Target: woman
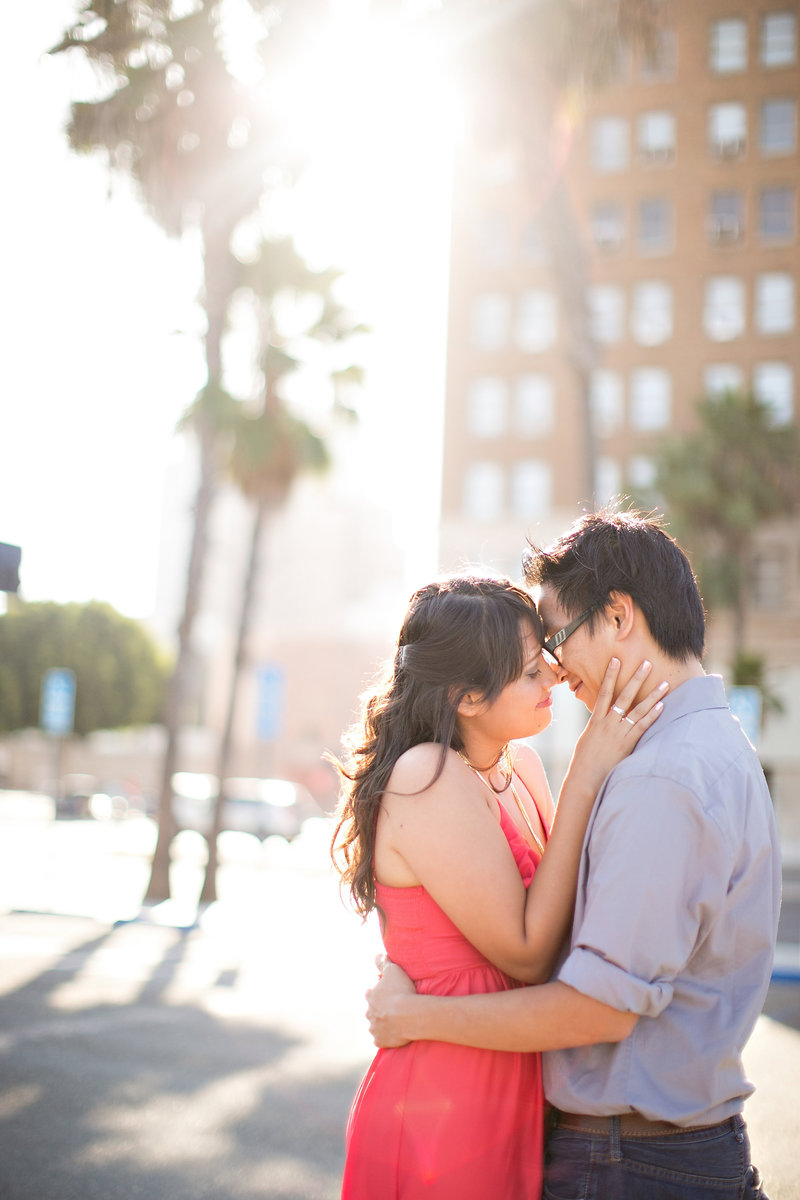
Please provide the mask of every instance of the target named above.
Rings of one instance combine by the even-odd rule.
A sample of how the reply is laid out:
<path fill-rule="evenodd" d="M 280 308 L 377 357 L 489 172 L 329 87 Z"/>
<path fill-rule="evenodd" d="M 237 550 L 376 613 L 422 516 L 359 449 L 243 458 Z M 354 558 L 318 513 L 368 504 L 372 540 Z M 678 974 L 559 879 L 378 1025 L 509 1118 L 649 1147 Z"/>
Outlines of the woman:
<path fill-rule="evenodd" d="M 512 743 L 542 731 L 551 721 L 551 689 L 560 679 L 559 668 L 544 660 L 542 626 L 531 596 L 506 580 L 458 577 L 424 586 L 410 600 L 393 665 L 381 687 L 368 699 L 348 770 L 340 766 L 345 788 L 332 850 L 359 912 L 379 911 L 386 953 L 412 977 L 419 992 L 450 995 L 502 990 L 548 979 L 570 925 L 582 841 L 595 796 L 609 770 L 627 755 L 659 713 L 663 685 L 629 713 L 629 722 L 607 717 L 619 663 L 612 659 L 592 716 L 577 745 L 555 809 L 539 756 L 530 747 Z M 544 1106 L 539 1055 L 493 1052 L 434 1042 L 419 1042 L 377 1054 L 355 1098 L 348 1125 L 342 1200 L 484 1200 L 487 1196 L 539 1200 Z M 650 668 L 645 662 L 616 702 L 626 713 Z"/>

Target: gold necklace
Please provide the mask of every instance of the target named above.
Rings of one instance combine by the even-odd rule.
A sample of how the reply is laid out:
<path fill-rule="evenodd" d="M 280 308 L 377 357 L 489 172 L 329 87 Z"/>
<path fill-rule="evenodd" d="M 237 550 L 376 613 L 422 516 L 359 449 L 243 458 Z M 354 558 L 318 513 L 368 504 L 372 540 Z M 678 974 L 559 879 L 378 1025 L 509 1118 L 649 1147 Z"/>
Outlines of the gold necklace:
<path fill-rule="evenodd" d="M 544 845 L 534 829 L 529 816 L 513 783 L 513 768 L 507 782 L 502 791 L 509 787 L 518 809 L 540 855 L 544 854 L 545 849 Z M 484 776 L 468 759 L 460 750 L 456 752 L 497 799 L 499 794 Z"/>
<path fill-rule="evenodd" d="M 505 744 L 502 748 L 495 760 L 485 767 L 479 767 L 470 760 L 465 753 L 461 750 L 456 751 L 460 758 L 472 769 L 478 771 L 490 771 L 499 763 L 501 758 L 506 757 L 506 764 L 508 767 L 508 744 Z M 503 791 L 508 785 L 508 780 L 502 789 Z"/>

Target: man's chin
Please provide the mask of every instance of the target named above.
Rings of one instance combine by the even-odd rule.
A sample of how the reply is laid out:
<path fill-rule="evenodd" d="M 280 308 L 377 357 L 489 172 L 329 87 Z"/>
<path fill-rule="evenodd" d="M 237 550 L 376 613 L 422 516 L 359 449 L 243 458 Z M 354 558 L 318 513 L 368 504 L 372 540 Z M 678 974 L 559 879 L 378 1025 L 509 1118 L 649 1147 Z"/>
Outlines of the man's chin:
<path fill-rule="evenodd" d="M 596 695 L 592 696 L 589 694 L 585 685 L 581 682 L 572 690 L 575 698 L 581 701 L 591 713 L 593 711 L 596 700 Z"/>

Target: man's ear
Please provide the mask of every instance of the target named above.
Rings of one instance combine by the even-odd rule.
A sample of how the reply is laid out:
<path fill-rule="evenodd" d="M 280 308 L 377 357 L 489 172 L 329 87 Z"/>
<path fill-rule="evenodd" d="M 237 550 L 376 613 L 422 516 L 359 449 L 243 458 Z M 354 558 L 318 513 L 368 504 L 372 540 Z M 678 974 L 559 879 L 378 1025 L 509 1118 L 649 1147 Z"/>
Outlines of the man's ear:
<path fill-rule="evenodd" d="M 610 595 L 605 611 L 607 619 L 612 623 L 618 637 L 626 637 L 633 631 L 635 619 L 635 605 L 631 596 L 627 593 L 614 591 Z"/>

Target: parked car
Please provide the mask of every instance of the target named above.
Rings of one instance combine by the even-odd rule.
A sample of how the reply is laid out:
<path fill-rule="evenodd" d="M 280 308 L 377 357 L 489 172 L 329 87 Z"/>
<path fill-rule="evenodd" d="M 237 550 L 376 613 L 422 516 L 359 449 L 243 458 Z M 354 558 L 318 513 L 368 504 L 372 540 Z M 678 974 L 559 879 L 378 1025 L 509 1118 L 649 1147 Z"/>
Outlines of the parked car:
<path fill-rule="evenodd" d="M 226 779 L 226 801 L 223 807 L 221 829 L 250 833 L 262 840 L 277 834 L 290 841 L 300 833 L 303 821 L 317 810 L 310 792 L 302 785 L 286 780 L 242 777 Z M 179 830 L 190 829 L 207 836 L 211 828 L 214 806 L 218 793 L 218 781 L 216 776 L 199 773 L 178 772 L 173 777 L 173 816 Z"/>
<path fill-rule="evenodd" d="M 84 819 L 89 818 L 93 815 L 91 811 L 91 798 L 96 790 L 96 782 L 93 776 L 86 774 L 73 773 L 64 776 L 60 793 L 56 796 L 55 805 L 55 811 L 57 819 Z"/>

